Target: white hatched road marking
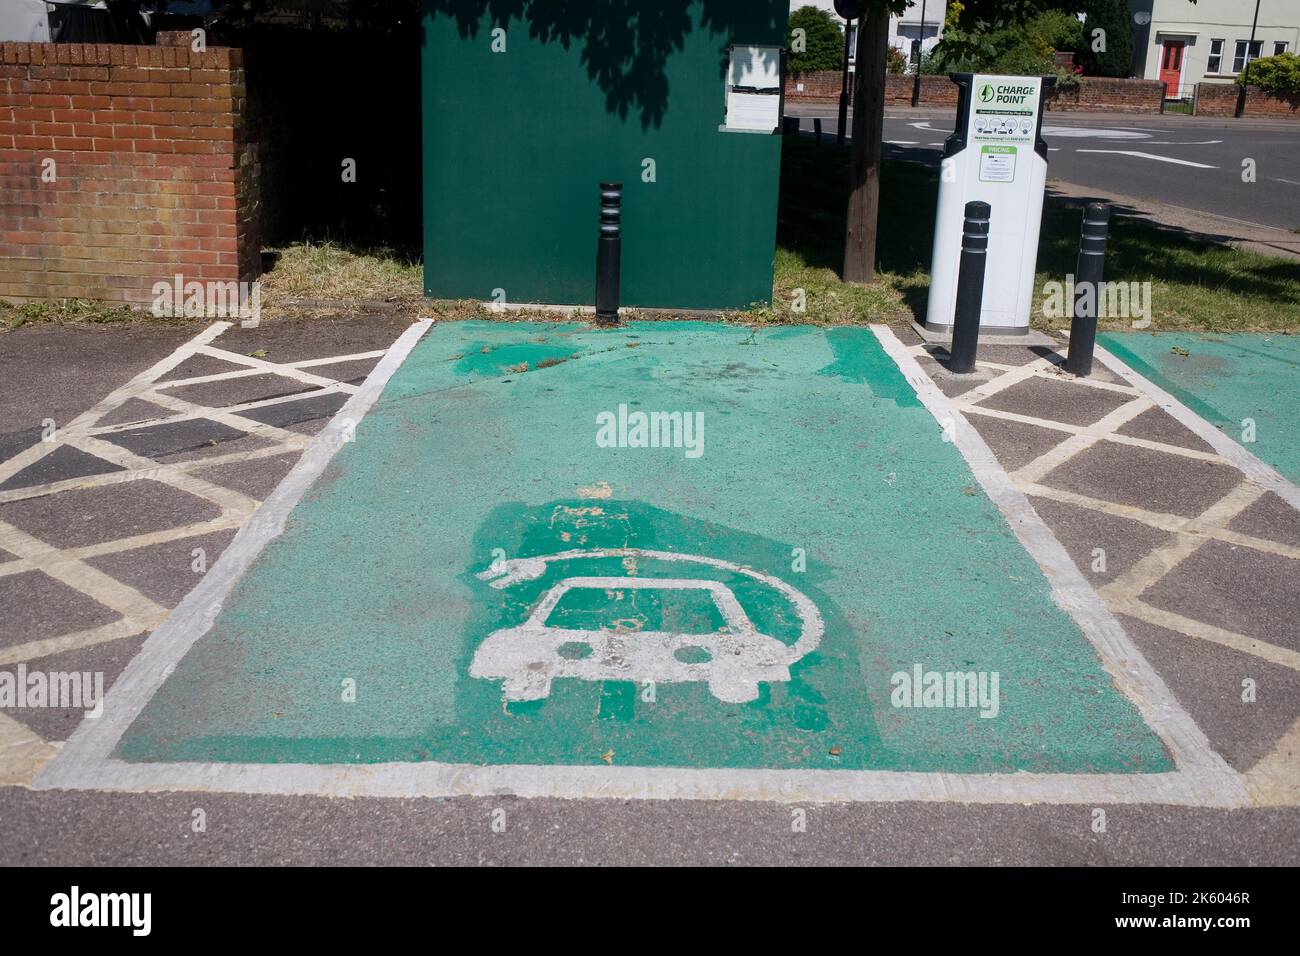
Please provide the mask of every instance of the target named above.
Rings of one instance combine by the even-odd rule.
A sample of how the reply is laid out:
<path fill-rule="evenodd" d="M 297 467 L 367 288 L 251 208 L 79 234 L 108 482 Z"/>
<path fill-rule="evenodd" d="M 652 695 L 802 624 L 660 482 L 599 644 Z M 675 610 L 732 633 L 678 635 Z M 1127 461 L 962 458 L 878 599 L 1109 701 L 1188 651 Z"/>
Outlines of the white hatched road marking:
<path fill-rule="evenodd" d="M 355 395 L 358 387 L 304 369 L 383 358 L 387 350 L 373 350 L 286 363 L 269 362 L 210 346 L 232 323 L 216 322 L 55 431 L 54 441 L 40 441 L 0 465 L 1 483 L 65 445 L 126 469 L 0 491 L 0 504 L 144 480 L 162 483 L 217 506 L 222 512 L 217 518 L 73 548 L 56 547 L 0 520 L 0 545 L 16 558 L 0 564 L 0 579 L 38 570 L 120 615 L 118 620 L 100 626 L 0 648 L 0 667 L 132 637 L 158 628 L 170 613 L 136 589 L 85 563 L 87 559 L 239 528 L 257 511 L 260 502 L 238 491 L 201 478 L 193 472 L 305 451 L 317 438 L 239 416 L 239 412 L 331 394 Z M 200 419 L 217 422 L 274 443 L 264 448 L 169 463 L 160 462 L 104 440 L 104 436 Z M 314 388 L 290 395 L 219 408 L 209 407 L 166 393 L 176 387 L 270 374 Z M 0 714 L 0 784 L 29 784 L 37 771 L 59 749 L 5 714 Z M 158 380 L 196 355 L 219 358 L 239 367 L 227 372 L 163 382 Z M 139 399 L 177 413 L 104 427 L 95 424 L 130 401 Z"/>

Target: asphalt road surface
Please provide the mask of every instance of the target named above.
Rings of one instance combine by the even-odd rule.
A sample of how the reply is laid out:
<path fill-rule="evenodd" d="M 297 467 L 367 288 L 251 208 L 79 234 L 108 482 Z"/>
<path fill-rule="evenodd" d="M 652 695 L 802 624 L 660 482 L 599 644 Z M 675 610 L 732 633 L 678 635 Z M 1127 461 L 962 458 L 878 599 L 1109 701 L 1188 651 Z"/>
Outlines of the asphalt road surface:
<path fill-rule="evenodd" d="M 1169 115 L 1049 113 L 1044 120 L 1044 137 L 1049 146 L 1049 178 L 1120 195 L 1146 199 L 1248 223 L 1288 229 L 1300 229 L 1300 125 L 1290 121 L 1236 120 Z M 944 139 L 953 131 L 953 114 L 951 110 L 890 108 L 886 113 L 884 132 L 887 156 L 937 163 Z M 811 130 L 814 116 L 822 118 L 824 135 L 834 136 L 837 126 L 836 108 L 796 104 L 787 107 L 788 115 L 801 117 L 804 131 Z M 1247 160 L 1253 160 L 1254 181 L 1244 181 Z"/>

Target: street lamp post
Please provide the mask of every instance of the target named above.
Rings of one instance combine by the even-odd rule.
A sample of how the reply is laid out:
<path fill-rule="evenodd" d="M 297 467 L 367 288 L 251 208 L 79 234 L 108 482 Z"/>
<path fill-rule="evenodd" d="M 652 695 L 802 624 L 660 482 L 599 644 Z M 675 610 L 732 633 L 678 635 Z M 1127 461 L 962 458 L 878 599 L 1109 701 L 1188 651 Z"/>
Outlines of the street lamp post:
<path fill-rule="evenodd" d="M 922 0 L 921 9 L 921 18 L 914 71 L 915 71 L 911 104 L 914 109 L 919 105 L 921 93 L 921 63 L 923 55 L 923 44 L 925 32 L 926 6 L 926 0 Z"/>
<path fill-rule="evenodd" d="M 1251 60 L 1251 52 L 1254 45 L 1260 4 L 1260 0 L 1256 0 L 1256 4 L 1250 37 L 1245 55 L 1240 87 L 1235 112 L 1235 118 L 1241 118 L 1244 113 L 1246 102 L 1249 68 Z"/>
<path fill-rule="evenodd" d="M 840 96 L 837 135 L 837 145 L 843 146 L 846 141 L 847 116 L 850 96 L 849 85 L 849 63 L 851 52 L 851 20 L 846 17 L 845 24 L 845 39 L 842 78 L 842 87 Z"/>

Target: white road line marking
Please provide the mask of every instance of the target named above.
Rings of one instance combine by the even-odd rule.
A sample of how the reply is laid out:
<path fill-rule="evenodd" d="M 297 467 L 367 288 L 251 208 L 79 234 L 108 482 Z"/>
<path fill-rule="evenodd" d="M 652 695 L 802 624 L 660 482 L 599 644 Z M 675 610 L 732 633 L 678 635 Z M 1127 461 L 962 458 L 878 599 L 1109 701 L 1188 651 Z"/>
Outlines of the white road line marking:
<path fill-rule="evenodd" d="M 1075 149 L 1075 153 L 1103 153 L 1123 155 L 1192 167 L 1206 169 L 1218 169 L 1219 167 L 1211 165 L 1173 158 L 1139 151 L 1129 150 L 1085 149 Z"/>
<path fill-rule="evenodd" d="M 215 415 L 238 416 L 241 412 L 336 394 L 355 394 L 356 387 L 341 383 L 328 387 L 224 406 L 192 406 L 192 410 L 177 414 L 144 421 L 96 427 L 87 434 L 95 437 L 184 422 L 211 418 Z M 258 422 L 262 430 L 274 427 Z M 288 440 L 288 435 L 277 436 L 277 440 Z M 144 393 L 153 396 L 159 393 Z M 244 426 L 241 430 L 248 431 Z"/>
<path fill-rule="evenodd" d="M 231 326 L 230 322 L 215 322 L 161 360 L 109 394 L 89 409 L 59 428 L 56 436 L 88 430 L 98 420 L 149 388 L 156 379 L 182 363 Z M 0 483 L 57 449 L 62 442 L 57 440 L 50 442 L 39 442 L 10 459 L 0 463 Z"/>
<path fill-rule="evenodd" d="M 107 625 L 82 631 L 34 641 L 23 644 L 0 648 L 0 666 L 33 660 L 73 650 L 78 650 L 135 636 L 149 628 L 144 624 L 125 617 Z"/>
<path fill-rule="evenodd" d="M 964 413 L 1035 426 L 1053 431 L 1089 435 L 1102 440 L 1160 452 L 1180 457 L 1219 464 L 1232 465 L 1217 454 L 1122 434 L 1116 432 L 1102 433 L 1094 431 L 1092 426 L 1076 426 L 978 405 L 969 406 L 956 402 Z"/>
<path fill-rule="evenodd" d="M 61 480 L 49 483 L 0 491 L 0 504 L 55 494 L 66 491 L 101 487 L 154 477 L 159 466 L 111 472 Z M 240 463 L 302 451 L 313 441 L 314 437 L 303 434 L 296 441 L 250 451 L 235 452 L 224 455 L 173 462 L 165 467 L 182 472 L 200 471 L 232 463 Z M 0 564 L 0 575 L 5 573 L 6 564 Z"/>
<path fill-rule="evenodd" d="M 1212 747 L 1206 737 L 1137 648 L 1024 495 L 1016 486 L 972 425 L 924 372 L 888 327 L 873 324 L 872 330 L 939 423 L 950 420 L 958 422 L 953 439 L 989 498 L 997 504 L 1017 538 L 1046 574 L 1058 605 L 1070 613 L 1094 647 L 1102 663 L 1122 693 L 1136 706 L 1148 725 L 1162 737 L 1181 772 L 1229 800 L 1242 800 L 1245 790 L 1237 774 Z M 1117 421 L 1129 404 L 1111 414 Z"/>
<path fill-rule="evenodd" d="M 247 527 L 163 626 L 157 629 L 108 694 L 101 719 L 83 722 L 32 784 L 35 789 L 216 790 L 249 793 L 355 796 L 440 796 L 512 794 L 519 797 L 737 799 L 789 802 L 872 801 L 944 801 L 970 803 L 1148 803 L 1232 807 L 1247 805 L 1247 795 L 1237 776 L 1219 759 L 1116 624 L 1097 648 L 1105 661 L 1121 660 L 1115 682 L 1135 695 L 1134 703 L 1170 748 L 1179 769 L 1171 774 L 962 774 L 873 771 L 705 770 L 662 768 L 545 766 L 476 766 L 425 762 L 366 765 L 276 765 L 197 763 L 133 763 L 112 759 L 113 749 L 176 664 L 211 625 L 214 612 L 273 534 L 272 521 Z M 1054 562 L 1063 562 L 1055 587 L 1061 602 L 1078 619 L 1113 621 L 1046 528 L 967 423 L 958 446 L 1001 508 L 1017 514 L 1011 526 L 1033 553 L 1055 547 Z M 262 507 L 281 522 L 328 464 L 333 449 L 326 443 L 314 446 Z M 427 325 L 422 323 L 408 330 L 328 430 L 338 425 L 343 414 L 360 420 Z M 888 329 L 877 325 L 872 330 L 929 407 L 960 417 Z"/>
<path fill-rule="evenodd" d="M 1297 720 L 1276 744 L 1273 750 L 1244 775 L 1248 790 L 1256 806 L 1294 806 L 1300 804 L 1300 775 L 1297 771 L 1297 756 L 1300 752 L 1300 720 Z"/>
<path fill-rule="evenodd" d="M 246 367 L 231 371 L 160 382 L 156 383 L 155 388 L 171 388 L 270 374 L 262 367 Z M 362 361 L 380 358 L 385 353 L 381 351 L 359 353 L 278 364 L 287 369 L 301 369 Z"/>
<path fill-rule="evenodd" d="M 44 574 L 92 598 L 100 604 L 124 617 L 154 626 L 166 616 L 167 611 L 137 590 L 112 578 L 64 551 L 24 532 L 13 525 L 0 521 L 0 547 L 26 561 Z"/>
<path fill-rule="evenodd" d="M 0 714 L 0 786 L 29 786 L 36 773 L 57 751 L 56 745 L 47 743 L 44 739 L 5 714 Z"/>

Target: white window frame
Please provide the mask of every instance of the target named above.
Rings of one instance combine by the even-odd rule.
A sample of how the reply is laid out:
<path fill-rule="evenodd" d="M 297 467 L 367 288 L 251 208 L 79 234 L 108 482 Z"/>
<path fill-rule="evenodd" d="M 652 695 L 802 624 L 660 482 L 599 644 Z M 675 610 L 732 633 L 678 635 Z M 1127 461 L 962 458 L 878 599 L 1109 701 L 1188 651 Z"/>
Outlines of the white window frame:
<path fill-rule="evenodd" d="M 1274 48 L 1273 55 L 1279 55 L 1287 52 L 1289 48 L 1289 42 L 1284 40 L 1274 41 Z"/>
<path fill-rule="evenodd" d="M 1240 74 L 1244 69 L 1247 63 L 1260 58 L 1263 40 L 1256 40 L 1252 46 L 1249 57 L 1245 54 L 1249 43 L 1249 40 L 1237 40 L 1235 43 L 1233 63 L 1233 74 Z"/>
<path fill-rule="evenodd" d="M 1210 40 L 1210 44 L 1207 59 L 1207 74 L 1217 75 L 1221 73 L 1222 59 L 1226 42 L 1226 38 L 1215 38 Z"/>

